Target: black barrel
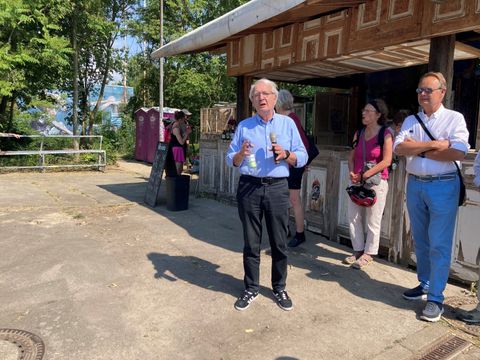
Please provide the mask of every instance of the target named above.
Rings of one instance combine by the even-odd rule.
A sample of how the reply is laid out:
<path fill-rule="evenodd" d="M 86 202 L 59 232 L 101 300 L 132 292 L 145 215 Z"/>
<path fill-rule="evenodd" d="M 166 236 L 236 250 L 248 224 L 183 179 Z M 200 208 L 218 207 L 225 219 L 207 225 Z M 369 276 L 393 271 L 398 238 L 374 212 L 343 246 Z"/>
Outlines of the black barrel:
<path fill-rule="evenodd" d="M 190 175 L 182 175 L 180 176 L 170 177 L 166 177 L 166 206 L 168 210 L 173 211 L 180 211 L 189 209 L 188 208 L 189 195 Z"/>

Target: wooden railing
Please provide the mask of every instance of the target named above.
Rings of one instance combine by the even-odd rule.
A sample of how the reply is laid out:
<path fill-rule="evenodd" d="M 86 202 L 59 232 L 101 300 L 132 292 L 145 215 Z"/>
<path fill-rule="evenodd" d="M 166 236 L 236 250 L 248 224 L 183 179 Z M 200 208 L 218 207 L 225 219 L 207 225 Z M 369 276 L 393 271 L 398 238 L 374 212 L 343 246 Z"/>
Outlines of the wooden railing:
<path fill-rule="evenodd" d="M 0 151 L 0 157 L 5 156 L 38 156 L 39 160 L 38 165 L 16 165 L 0 166 L 0 169 L 10 169 L 14 170 L 19 169 L 39 169 L 44 170 L 48 168 L 70 168 L 83 167 L 96 168 L 103 171 L 106 165 L 106 151 L 102 149 L 103 136 L 99 135 L 21 135 L 20 138 L 36 138 L 40 139 L 39 150 L 26 150 Z M 97 156 L 96 163 L 75 163 L 77 160 L 65 163 L 48 164 L 47 159 L 47 155 L 79 155 L 82 154 L 93 154 Z M 72 139 L 72 144 L 71 148 L 63 149 L 44 149 L 45 144 L 48 140 L 53 138 L 58 139 Z M 73 145 L 73 139 L 82 139 L 80 138 L 94 139 L 98 139 L 98 149 L 75 149 Z"/>

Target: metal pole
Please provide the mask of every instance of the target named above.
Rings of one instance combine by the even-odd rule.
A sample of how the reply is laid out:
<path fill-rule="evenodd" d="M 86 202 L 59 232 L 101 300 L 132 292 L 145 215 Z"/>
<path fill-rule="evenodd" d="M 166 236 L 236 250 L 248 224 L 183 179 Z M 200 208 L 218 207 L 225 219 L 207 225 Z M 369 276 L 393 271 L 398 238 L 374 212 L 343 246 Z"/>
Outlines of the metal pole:
<path fill-rule="evenodd" d="M 143 101 L 142 106 L 146 108 L 146 95 L 147 91 L 146 80 L 146 65 L 147 61 L 146 48 L 146 42 L 145 37 L 143 37 L 142 42 L 142 50 L 144 63 L 143 66 L 143 75 L 142 94 Z M 143 0 L 143 7 L 145 10 L 146 6 L 146 0 Z"/>
<path fill-rule="evenodd" d="M 159 81 L 159 129 L 160 133 L 159 136 L 159 140 L 163 142 L 164 141 L 163 110 L 164 105 L 163 92 L 163 67 L 164 59 L 162 56 L 159 60 L 159 74 L 160 72 Z M 163 45 L 163 0 L 160 0 L 160 47 L 164 46 Z"/>

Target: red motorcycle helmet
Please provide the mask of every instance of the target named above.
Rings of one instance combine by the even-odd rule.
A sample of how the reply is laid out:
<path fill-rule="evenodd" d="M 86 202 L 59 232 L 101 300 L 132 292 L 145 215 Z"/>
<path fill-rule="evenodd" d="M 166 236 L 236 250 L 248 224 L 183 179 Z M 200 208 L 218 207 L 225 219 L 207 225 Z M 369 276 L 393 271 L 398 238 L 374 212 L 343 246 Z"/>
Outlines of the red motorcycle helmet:
<path fill-rule="evenodd" d="M 348 187 L 347 186 L 346 190 L 351 200 L 356 204 L 363 207 L 369 207 L 373 206 L 376 202 L 376 193 L 373 189 L 369 189 L 361 185 L 352 185 Z"/>

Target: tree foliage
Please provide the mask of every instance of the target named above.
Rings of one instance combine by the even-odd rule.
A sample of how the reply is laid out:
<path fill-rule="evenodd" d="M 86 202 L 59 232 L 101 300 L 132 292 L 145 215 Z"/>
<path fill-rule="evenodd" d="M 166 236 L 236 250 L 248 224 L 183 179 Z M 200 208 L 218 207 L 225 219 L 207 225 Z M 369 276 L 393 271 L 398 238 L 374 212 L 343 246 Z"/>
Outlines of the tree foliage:
<path fill-rule="evenodd" d="M 201 54 L 183 55 L 166 58 L 164 66 L 164 106 L 183 108 L 187 108 L 193 113 L 192 122 L 198 122 L 200 108 L 208 107 L 217 102 L 235 100 L 235 79 L 226 76 L 226 55 L 214 55 L 206 53 Z M 159 47 L 160 20 L 159 15 L 159 0 L 149 1 L 146 7 L 138 10 L 138 17 L 130 26 L 131 33 L 137 37 L 144 48 L 142 53 L 138 54 L 130 61 L 129 70 L 129 82 L 135 89 L 135 95 L 129 106 L 133 110 L 142 106 L 158 106 L 159 100 L 159 62 L 151 59 L 150 54 Z M 247 2 L 246 0 L 164 0 L 164 43 L 167 43 Z"/>
<path fill-rule="evenodd" d="M 73 0 L 74 10 L 65 21 L 66 27 L 70 32 L 71 46 L 73 50 L 73 55 L 78 58 L 71 63 L 78 63 L 78 69 L 72 69 L 70 88 L 75 92 L 73 82 L 77 80 L 78 88 L 78 96 L 72 95 L 79 98 L 80 118 L 82 133 L 91 134 L 97 117 L 105 86 L 111 78 L 113 71 L 121 71 L 120 52 L 114 48 L 115 41 L 121 33 L 122 25 L 129 18 L 133 5 L 137 2 L 134 0 Z M 98 99 L 92 109 L 90 102 L 92 96 Z M 75 115 L 73 114 L 73 122 L 75 122 Z"/>
<path fill-rule="evenodd" d="M 45 90 L 58 87 L 69 63 L 68 59 L 71 51 L 68 45 L 68 39 L 63 36 L 59 25 L 60 21 L 70 10 L 70 3 L 57 0 L 0 0 L 0 62 L 0 126 L 5 128 L 11 126 L 11 118 L 16 99 L 21 98 L 22 104 L 26 105 L 36 96 L 44 96 Z"/>
<path fill-rule="evenodd" d="M 67 91 L 74 99 L 72 118 L 85 131 L 91 131 L 98 116 L 98 103 L 93 108 L 89 102 L 93 94 L 102 95 L 102 90 L 114 71 L 122 71 L 122 60 L 113 43 L 124 29 L 142 45 L 142 51 L 129 60 L 127 80 L 135 89 L 135 96 L 129 105 L 131 110 L 144 106 L 159 106 L 159 61 L 151 59 L 151 53 L 159 47 L 160 19 L 159 0 L 140 1 L 136 0 L 0 0 L 0 93 L 0 128 L 7 131 L 15 108 L 38 104 L 35 99 L 48 100 L 48 90 Z M 194 113 L 193 120 L 198 121 L 200 108 L 222 101 L 235 101 L 235 79 L 226 76 L 226 56 L 208 53 L 175 56 L 165 59 L 164 74 L 164 104 L 171 107 L 187 108 Z M 164 0 L 164 43 L 167 43 L 247 2 L 247 0 Z"/>
<path fill-rule="evenodd" d="M 99 102 L 92 108 L 89 102 L 92 95 L 97 95 L 101 99 L 104 87 L 111 78 L 112 72 L 120 70 L 121 65 L 118 52 L 114 48 L 114 43 L 122 28 L 122 24 L 127 21 L 136 0 L 0 0 L 0 76 L 0 127 L 7 128 L 16 106 L 28 107 L 36 97 L 45 98 L 49 90 L 61 90 L 77 94 L 75 105 L 82 109 L 79 113 L 83 131 L 91 131 L 99 110 Z"/>

